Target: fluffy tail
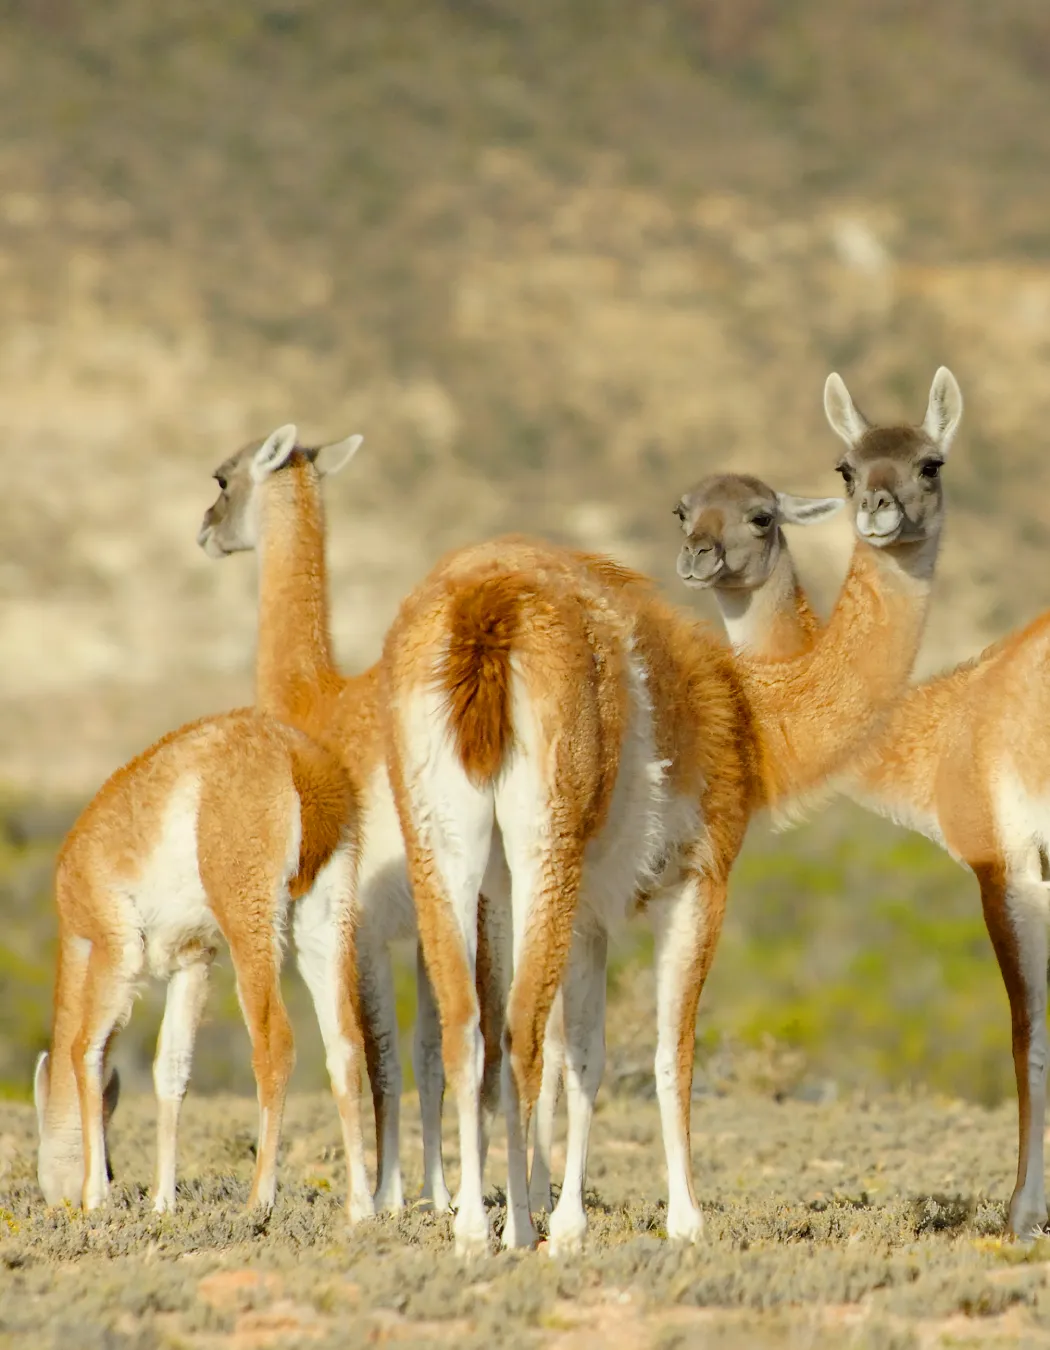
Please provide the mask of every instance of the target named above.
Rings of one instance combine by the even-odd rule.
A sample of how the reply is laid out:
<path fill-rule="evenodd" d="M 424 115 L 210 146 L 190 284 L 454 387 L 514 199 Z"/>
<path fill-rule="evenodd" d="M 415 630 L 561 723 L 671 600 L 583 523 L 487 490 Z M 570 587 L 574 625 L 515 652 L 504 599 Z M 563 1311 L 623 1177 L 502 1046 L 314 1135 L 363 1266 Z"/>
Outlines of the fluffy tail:
<path fill-rule="evenodd" d="M 456 599 L 452 610 L 444 675 L 450 725 L 461 764 L 470 780 L 479 786 L 493 778 L 501 766 L 513 735 L 510 701 L 511 652 L 519 627 L 522 604 L 527 585 L 519 576 L 495 576 L 474 584 Z"/>

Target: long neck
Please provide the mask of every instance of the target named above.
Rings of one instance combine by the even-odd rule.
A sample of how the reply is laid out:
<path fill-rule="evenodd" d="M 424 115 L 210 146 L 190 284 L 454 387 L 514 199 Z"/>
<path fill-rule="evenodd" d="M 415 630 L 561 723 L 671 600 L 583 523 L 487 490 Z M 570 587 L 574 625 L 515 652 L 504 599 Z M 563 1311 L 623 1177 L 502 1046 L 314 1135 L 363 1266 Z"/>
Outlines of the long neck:
<path fill-rule="evenodd" d="M 818 787 L 826 778 L 841 771 L 849 759 L 876 737 L 907 684 L 925 623 L 937 547 L 936 537 L 921 544 L 879 550 L 858 539 L 844 586 L 825 631 L 810 651 L 785 661 L 746 655 L 739 663 L 745 694 L 751 707 L 762 750 L 764 790 L 769 805 Z"/>
<path fill-rule="evenodd" d="M 936 720 L 930 716 L 930 703 L 941 699 L 943 678 L 905 690 L 880 730 L 849 765 L 848 776 L 838 784 L 843 793 L 886 817 L 918 819 L 934 814 L 934 780 L 938 760 L 930 736 L 936 734 Z M 784 548 L 766 585 L 754 591 L 715 591 L 733 650 L 771 660 L 783 660 L 811 650 L 820 638 L 821 624 L 799 583 L 790 554 Z"/>
<path fill-rule="evenodd" d="M 259 628 L 256 673 L 256 697 L 259 708 L 293 719 L 313 688 L 335 675 L 329 627 L 324 515 L 319 480 L 308 462 L 298 456 L 286 468 L 275 473 L 265 484 L 261 492 Z"/>
<path fill-rule="evenodd" d="M 735 651 L 779 660 L 801 655 L 815 645 L 821 626 L 797 578 L 791 555 L 782 542 L 774 568 L 765 583 L 754 590 L 715 589 L 715 595 L 730 642 Z"/>

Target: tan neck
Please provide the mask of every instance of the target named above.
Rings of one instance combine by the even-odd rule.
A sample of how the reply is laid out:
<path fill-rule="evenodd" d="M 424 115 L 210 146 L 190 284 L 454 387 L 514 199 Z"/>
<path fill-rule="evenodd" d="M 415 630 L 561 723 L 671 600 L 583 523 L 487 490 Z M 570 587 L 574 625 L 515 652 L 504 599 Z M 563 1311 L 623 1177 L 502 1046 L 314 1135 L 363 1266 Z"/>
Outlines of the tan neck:
<path fill-rule="evenodd" d="M 256 698 L 259 708 L 291 719 L 307 693 L 334 673 L 329 624 L 324 515 L 320 486 L 311 468 L 301 459 L 276 474 L 264 485 L 261 500 L 259 626 L 256 674 Z"/>
<path fill-rule="evenodd" d="M 747 656 L 740 663 L 744 689 L 753 713 L 762 752 L 764 788 L 768 804 L 810 790 L 838 771 L 879 732 L 904 690 L 919 647 L 926 616 L 937 546 L 935 537 L 922 544 L 878 550 L 858 539 L 844 586 L 825 631 L 811 650 L 786 661 Z"/>
<path fill-rule="evenodd" d="M 790 554 L 782 543 L 775 566 L 766 582 L 756 590 L 715 589 L 715 595 L 730 642 L 735 651 L 780 660 L 801 655 L 814 645 L 820 630 L 820 624 L 807 599 L 797 578 Z"/>

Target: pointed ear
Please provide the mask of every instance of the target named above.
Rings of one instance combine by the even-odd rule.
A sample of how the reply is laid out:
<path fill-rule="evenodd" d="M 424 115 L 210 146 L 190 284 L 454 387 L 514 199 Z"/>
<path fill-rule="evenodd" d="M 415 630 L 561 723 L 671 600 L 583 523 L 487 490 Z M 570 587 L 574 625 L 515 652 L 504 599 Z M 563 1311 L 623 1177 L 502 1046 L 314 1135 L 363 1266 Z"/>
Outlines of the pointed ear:
<path fill-rule="evenodd" d="M 49 1053 L 45 1051 L 38 1056 L 34 1075 L 33 1094 L 38 1124 L 38 1130 L 43 1133 L 45 1112 L 47 1108 L 49 1093 Z"/>
<path fill-rule="evenodd" d="M 104 1123 L 108 1123 L 115 1111 L 119 1101 L 121 1087 L 119 1073 L 115 1067 L 111 1071 L 103 1092 L 103 1099 L 102 1103 Z"/>
<path fill-rule="evenodd" d="M 337 473 L 347 465 L 356 453 L 363 441 L 363 435 L 355 434 L 341 441 L 321 447 L 313 453 L 311 457 L 319 473 L 322 477 Z"/>
<path fill-rule="evenodd" d="M 293 424 L 286 424 L 276 430 L 267 438 L 254 455 L 251 466 L 251 475 L 254 482 L 259 483 L 270 474 L 279 469 L 287 462 L 296 445 L 297 427 Z"/>
<path fill-rule="evenodd" d="M 831 517 L 844 507 L 845 499 L 840 497 L 820 498 L 812 498 L 783 493 L 776 493 L 779 514 L 785 523 L 800 525 L 807 525 L 817 523 Z"/>
<path fill-rule="evenodd" d="M 832 428 L 849 447 L 853 448 L 870 427 L 870 423 L 856 407 L 843 380 L 838 374 L 834 372 L 827 377 L 824 393 L 824 407 L 827 418 Z"/>
<path fill-rule="evenodd" d="M 942 453 L 946 455 L 956 432 L 963 412 L 963 402 L 960 388 L 953 374 L 947 367 L 941 366 L 937 371 L 932 382 L 927 410 L 922 426 L 926 433 Z"/>

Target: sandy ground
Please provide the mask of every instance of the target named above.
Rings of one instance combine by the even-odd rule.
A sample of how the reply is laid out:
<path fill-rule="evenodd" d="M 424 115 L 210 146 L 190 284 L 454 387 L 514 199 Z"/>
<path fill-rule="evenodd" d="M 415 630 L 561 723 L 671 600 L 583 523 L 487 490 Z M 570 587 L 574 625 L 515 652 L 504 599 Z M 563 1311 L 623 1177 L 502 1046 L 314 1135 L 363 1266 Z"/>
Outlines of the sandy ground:
<path fill-rule="evenodd" d="M 541 1250 L 462 1263 L 452 1252 L 449 1221 L 413 1209 L 348 1230 L 341 1207 L 341 1159 L 334 1108 L 324 1096 L 295 1096 L 287 1115 L 277 1207 L 266 1222 L 244 1211 L 254 1138 L 254 1104 L 243 1099 L 190 1097 L 185 1108 L 178 1212 L 155 1217 L 146 1198 L 152 1163 L 153 1105 L 147 1097 L 123 1101 L 112 1126 L 115 1195 L 101 1216 L 44 1208 L 35 1186 L 33 1112 L 20 1104 L 0 1107 L 0 1347 L 237 1347 L 403 1344 L 659 1350 L 680 1346 L 905 1347 L 989 1345 L 1050 1346 L 1050 1240 L 1025 1248 L 1000 1240 L 1015 1143 L 1012 1110 L 989 1112 L 953 1101 L 892 1097 L 818 1104 L 739 1095 L 698 1100 L 694 1109 L 694 1156 L 706 1222 L 704 1241 L 688 1249 L 667 1242 L 663 1229 L 663 1171 L 656 1106 L 647 1099 L 605 1096 L 596 1118 L 589 1193 L 590 1235 L 581 1255 L 554 1262 Z M 415 1195 L 421 1183 L 418 1120 L 413 1100 L 406 1098 L 406 1182 Z M 497 1144 L 491 1154 L 490 1178 L 500 1180 L 506 1155 Z M 491 1189 L 494 1230 L 502 1227 L 501 1191 Z M 448 1131 L 450 1172 L 457 1160 Z"/>

